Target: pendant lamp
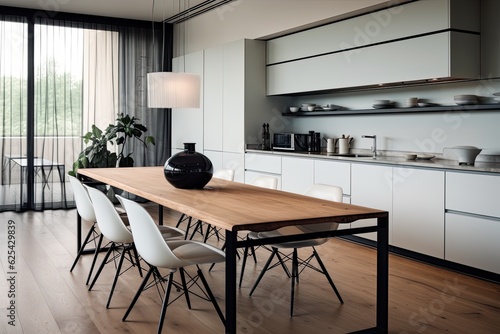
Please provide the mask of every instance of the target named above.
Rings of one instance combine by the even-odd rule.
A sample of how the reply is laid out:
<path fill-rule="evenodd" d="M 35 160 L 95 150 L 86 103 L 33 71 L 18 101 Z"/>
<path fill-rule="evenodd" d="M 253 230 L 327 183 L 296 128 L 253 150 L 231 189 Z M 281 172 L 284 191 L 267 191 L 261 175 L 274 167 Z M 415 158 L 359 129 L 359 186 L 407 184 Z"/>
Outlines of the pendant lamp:
<path fill-rule="evenodd" d="M 196 74 L 180 72 L 155 72 L 147 74 L 148 100 L 148 108 L 200 108 L 200 77 Z"/>
<path fill-rule="evenodd" d="M 200 78 L 198 74 L 188 73 L 184 72 L 153 72 L 147 74 L 147 100 L 148 108 L 200 108 Z M 183 43 L 185 46 L 185 32 L 183 35 Z M 154 0 L 153 1 L 153 12 L 154 10 Z M 180 10 L 180 1 L 179 8 Z"/>

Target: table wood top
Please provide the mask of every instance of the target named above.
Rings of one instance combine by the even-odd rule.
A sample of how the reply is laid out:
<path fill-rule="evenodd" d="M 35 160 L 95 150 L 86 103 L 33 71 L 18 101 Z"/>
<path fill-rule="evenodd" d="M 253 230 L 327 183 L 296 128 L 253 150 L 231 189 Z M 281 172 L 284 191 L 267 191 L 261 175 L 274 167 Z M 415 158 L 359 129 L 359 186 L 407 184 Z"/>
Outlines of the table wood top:
<path fill-rule="evenodd" d="M 174 187 L 164 178 L 163 167 L 131 167 L 127 168 L 95 168 L 79 169 L 77 173 L 121 189 L 159 204 L 224 229 L 234 231 L 246 230 L 257 231 L 264 231 L 271 230 L 286 226 L 300 225 L 327 222 L 349 223 L 359 219 L 385 217 L 389 214 L 385 211 L 379 210 L 343 203 L 337 203 L 282 191 L 262 188 L 246 184 L 213 178 L 204 189 L 196 190 L 178 189 Z"/>

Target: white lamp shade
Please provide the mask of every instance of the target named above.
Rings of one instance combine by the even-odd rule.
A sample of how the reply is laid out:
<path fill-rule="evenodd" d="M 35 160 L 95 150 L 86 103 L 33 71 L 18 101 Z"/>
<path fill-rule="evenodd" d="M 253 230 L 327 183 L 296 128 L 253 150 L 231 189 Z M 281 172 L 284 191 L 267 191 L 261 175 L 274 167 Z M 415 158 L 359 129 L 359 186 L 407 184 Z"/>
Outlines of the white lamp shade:
<path fill-rule="evenodd" d="M 180 72 L 155 72 L 147 74 L 148 104 L 148 108 L 200 108 L 200 77 L 196 74 Z"/>

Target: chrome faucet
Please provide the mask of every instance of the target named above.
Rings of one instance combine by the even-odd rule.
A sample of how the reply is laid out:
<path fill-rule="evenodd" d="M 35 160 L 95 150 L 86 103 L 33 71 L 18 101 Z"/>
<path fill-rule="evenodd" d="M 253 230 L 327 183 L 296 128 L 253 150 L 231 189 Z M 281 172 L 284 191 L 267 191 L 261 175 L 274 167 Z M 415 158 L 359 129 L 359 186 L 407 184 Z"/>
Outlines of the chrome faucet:
<path fill-rule="evenodd" d="M 372 145 L 371 150 L 373 153 L 373 159 L 376 159 L 377 155 L 377 148 L 376 135 L 362 135 L 362 138 L 372 138 L 373 140 L 373 147 Z"/>

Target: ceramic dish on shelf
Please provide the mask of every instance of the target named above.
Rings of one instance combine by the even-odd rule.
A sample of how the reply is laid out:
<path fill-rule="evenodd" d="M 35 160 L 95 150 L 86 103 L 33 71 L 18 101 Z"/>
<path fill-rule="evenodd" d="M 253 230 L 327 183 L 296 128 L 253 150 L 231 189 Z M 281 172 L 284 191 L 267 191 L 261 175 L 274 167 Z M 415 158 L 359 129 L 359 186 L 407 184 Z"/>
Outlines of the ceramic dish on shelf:
<path fill-rule="evenodd" d="M 322 109 L 326 111 L 335 111 L 341 109 L 342 107 L 337 105 L 329 104 L 328 105 L 322 106 Z"/>
<path fill-rule="evenodd" d="M 429 160 L 434 158 L 435 157 L 434 155 L 422 154 L 417 154 L 416 159 L 421 160 Z"/>
<path fill-rule="evenodd" d="M 298 107 L 291 107 L 289 108 L 290 112 L 297 112 L 301 109 Z"/>
<path fill-rule="evenodd" d="M 372 107 L 376 109 L 393 108 L 394 106 L 394 102 L 389 102 L 391 103 L 379 104 L 373 104 L 373 106 Z"/>

